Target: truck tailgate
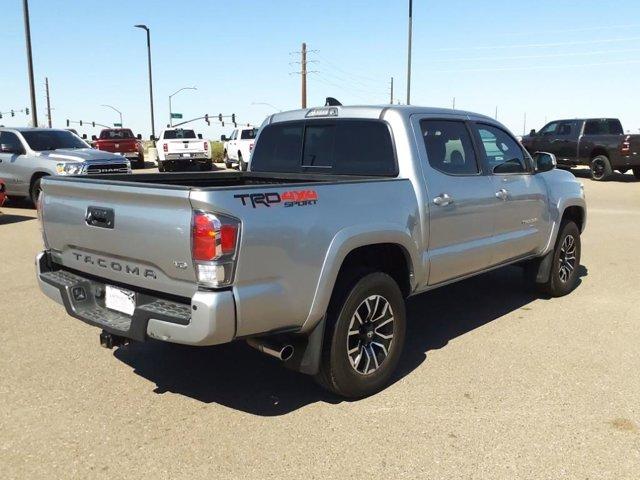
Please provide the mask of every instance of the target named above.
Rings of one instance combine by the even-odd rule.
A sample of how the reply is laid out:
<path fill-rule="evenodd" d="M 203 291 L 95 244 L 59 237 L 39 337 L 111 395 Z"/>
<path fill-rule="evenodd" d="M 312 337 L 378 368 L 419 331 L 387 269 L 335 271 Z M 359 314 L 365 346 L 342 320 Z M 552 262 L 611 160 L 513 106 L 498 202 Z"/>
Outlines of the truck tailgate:
<path fill-rule="evenodd" d="M 204 152 L 204 140 L 179 140 L 164 140 L 162 141 L 168 144 L 168 153 L 200 153 Z"/>
<path fill-rule="evenodd" d="M 44 194 L 41 204 L 44 233 L 54 261 L 68 268 L 134 287 L 189 297 L 197 290 L 196 277 L 191 257 L 191 225 L 192 211 L 189 199 L 190 190 L 185 187 L 155 186 L 144 186 L 137 184 L 98 182 L 87 180 L 45 178 L 42 184 Z"/>

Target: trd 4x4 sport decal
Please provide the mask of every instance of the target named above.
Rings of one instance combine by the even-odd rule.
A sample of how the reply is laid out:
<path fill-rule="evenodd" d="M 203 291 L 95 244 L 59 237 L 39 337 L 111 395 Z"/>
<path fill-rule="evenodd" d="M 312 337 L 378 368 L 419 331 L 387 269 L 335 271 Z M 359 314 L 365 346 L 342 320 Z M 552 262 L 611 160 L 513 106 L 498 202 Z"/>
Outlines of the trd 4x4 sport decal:
<path fill-rule="evenodd" d="M 253 209 L 259 206 L 263 206 L 268 207 L 280 205 L 284 205 L 284 207 L 305 206 L 313 205 L 317 204 L 318 196 L 315 190 L 297 190 L 295 191 L 286 191 L 281 194 L 277 192 L 256 193 L 246 194 L 236 194 L 233 198 L 239 198 L 244 206 L 251 205 Z"/>

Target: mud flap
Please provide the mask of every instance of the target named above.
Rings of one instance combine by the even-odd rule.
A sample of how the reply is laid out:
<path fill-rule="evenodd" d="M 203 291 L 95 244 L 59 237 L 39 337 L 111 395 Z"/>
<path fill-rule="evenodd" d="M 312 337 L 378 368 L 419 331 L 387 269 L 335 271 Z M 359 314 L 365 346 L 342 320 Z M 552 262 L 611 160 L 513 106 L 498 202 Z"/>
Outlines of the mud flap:
<path fill-rule="evenodd" d="M 543 257 L 531 261 L 527 266 L 528 269 L 527 276 L 538 284 L 544 284 L 549 281 L 551 272 L 554 251 L 552 250 Z"/>
<path fill-rule="evenodd" d="M 321 319 L 308 336 L 302 336 L 294 338 L 292 342 L 295 348 L 293 357 L 284 363 L 284 367 L 310 375 L 314 375 L 318 373 L 320 365 L 326 320 L 326 316 Z"/>

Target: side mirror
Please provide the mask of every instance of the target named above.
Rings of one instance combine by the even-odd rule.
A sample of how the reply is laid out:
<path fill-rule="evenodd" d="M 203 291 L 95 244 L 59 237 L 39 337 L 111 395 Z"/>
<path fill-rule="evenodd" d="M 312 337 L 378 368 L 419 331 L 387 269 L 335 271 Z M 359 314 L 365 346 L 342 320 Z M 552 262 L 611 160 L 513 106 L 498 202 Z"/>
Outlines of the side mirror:
<path fill-rule="evenodd" d="M 536 130 L 535 129 L 531 129 L 530 131 L 530 135 L 533 136 L 537 135 L 536 134 Z"/>
<path fill-rule="evenodd" d="M 82 134 L 82 139 L 86 140 L 87 138 L 87 134 Z"/>
<path fill-rule="evenodd" d="M 203 135 L 201 134 L 197 134 L 198 139 L 203 139 Z"/>
<path fill-rule="evenodd" d="M 549 171 L 554 169 L 557 165 L 557 161 L 556 157 L 553 153 L 543 152 L 536 152 L 533 154 L 533 158 L 535 166 L 535 171 L 540 173 Z"/>
<path fill-rule="evenodd" d="M 96 141 L 97 140 L 97 136 L 96 135 L 92 135 L 91 137 L 92 141 Z M 86 138 L 86 134 L 82 137 L 85 138 Z"/>
<path fill-rule="evenodd" d="M 227 137 L 225 135 L 221 135 L 221 137 L 220 137 L 222 142 L 224 142 L 228 141 Z"/>
<path fill-rule="evenodd" d="M 142 140 L 142 136 L 141 134 L 137 134 L 136 137 L 138 140 Z"/>
<path fill-rule="evenodd" d="M 150 141 L 154 141 L 156 140 L 153 135 L 150 135 L 149 139 Z"/>

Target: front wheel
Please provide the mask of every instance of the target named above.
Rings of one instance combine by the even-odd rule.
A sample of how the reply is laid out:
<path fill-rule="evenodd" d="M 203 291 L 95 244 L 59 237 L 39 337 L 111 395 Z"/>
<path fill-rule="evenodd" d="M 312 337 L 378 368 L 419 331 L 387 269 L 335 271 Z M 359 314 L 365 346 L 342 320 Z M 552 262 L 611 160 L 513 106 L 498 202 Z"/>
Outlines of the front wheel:
<path fill-rule="evenodd" d="M 41 181 L 42 177 L 41 177 L 34 180 L 30 188 L 30 199 L 33 205 L 37 207 L 37 202 L 40 194 L 41 192 Z"/>
<path fill-rule="evenodd" d="M 608 158 L 604 155 L 598 155 L 592 159 L 590 164 L 591 178 L 597 181 L 605 181 L 611 176 L 612 172 L 612 168 Z"/>
<path fill-rule="evenodd" d="M 406 325 L 406 317 L 404 299 L 396 282 L 388 274 L 376 272 L 364 276 L 354 282 L 337 284 L 327 315 L 327 324 L 320 369 L 316 379 L 322 386 L 339 395 L 350 398 L 361 398 L 374 394 L 387 386 L 398 364 L 404 344 Z"/>
<path fill-rule="evenodd" d="M 580 265 L 581 251 L 581 241 L 579 228 L 573 221 L 567 221 L 562 224 L 556 242 L 553 254 L 550 275 L 548 281 L 543 284 L 539 284 L 538 287 L 542 292 L 553 297 L 558 297 L 566 295 L 575 289 L 579 278 L 578 271 Z"/>
<path fill-rule="evenodd" d="M 640 167 L 633 167 L 633 174 L 636 179 L 640 180 Z"/>

